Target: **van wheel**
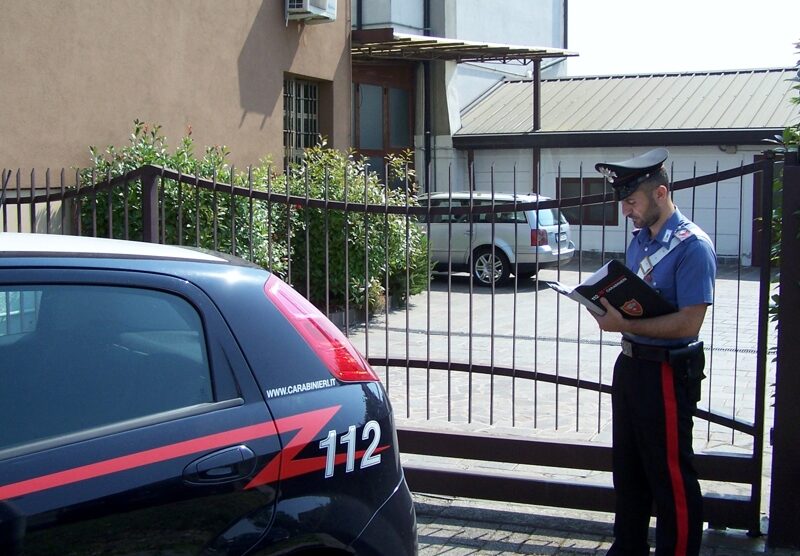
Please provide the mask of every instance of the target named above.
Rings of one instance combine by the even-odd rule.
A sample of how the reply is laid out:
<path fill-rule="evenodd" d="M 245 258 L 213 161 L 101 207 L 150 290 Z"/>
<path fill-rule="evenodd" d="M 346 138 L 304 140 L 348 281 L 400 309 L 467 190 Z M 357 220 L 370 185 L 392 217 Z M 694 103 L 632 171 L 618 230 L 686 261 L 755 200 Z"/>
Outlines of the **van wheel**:
<path fill-rule="evenodd" d="M 475 251 L 472 264 L 472 275 L 477 285 L 485 287 L 490 287 L 493 282 L 497 285 L 501 285 L 507 281 L 510 275 L 510 265 L 507 258 L 500 248 L 495 248 L 493 257 L 491 247 L 481 247 Z"/>

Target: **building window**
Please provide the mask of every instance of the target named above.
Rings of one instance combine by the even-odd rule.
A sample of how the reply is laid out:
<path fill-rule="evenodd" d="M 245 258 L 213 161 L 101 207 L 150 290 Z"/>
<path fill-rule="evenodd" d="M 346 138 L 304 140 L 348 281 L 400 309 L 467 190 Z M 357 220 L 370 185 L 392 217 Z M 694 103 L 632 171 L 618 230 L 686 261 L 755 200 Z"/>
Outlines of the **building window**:
<path fill-rule="evenodd" d="M 361 64 L 353 67 L 353 146 L 365 159 L 382 180 L 385 178 L 385 160 L 390 155 L 397 155 L 406 150 L 413 148 L 413 119 L 414 97 L 413 93 L 414 79 L 413 67 L 406 65 L 394 65 L 386 67 Z"/>
<path fill-rule="evenodd" d="M 618 203 L 614 202 L 562 208 L 563 213 L 570 224 L 583 225 L 614 226 L 618 225 Z M 569 178 L 561 177 L 559 187 L 559 198 L 563 200 L 578 198 L 584 196 L 606 193 L 612 191 L 611 186 L 606 184 L 604 178 Z"/>
<path fill-rule="evenodd" d="M 284 167 L 291 163 L 302 163 L 303 153 L 306 148 L 315 146 L 319 138 L 319 85 L 314 82 L 299 79 L 287 78 L 284 82 Z"/>

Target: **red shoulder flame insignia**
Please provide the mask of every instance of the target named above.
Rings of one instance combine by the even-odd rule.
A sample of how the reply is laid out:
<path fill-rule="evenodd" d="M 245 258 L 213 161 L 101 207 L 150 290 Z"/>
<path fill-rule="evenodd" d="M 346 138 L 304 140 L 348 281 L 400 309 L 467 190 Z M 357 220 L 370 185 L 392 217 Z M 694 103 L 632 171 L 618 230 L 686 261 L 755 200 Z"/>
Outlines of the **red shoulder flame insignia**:
<path fill-rule="evenodd" d="M 630 299 L 621 306 L 621 311 L 626 314 L 634 317 L 638 317 L 642 316 L 643 312 L 643 307 L 638 301 L 634 299 Z"/>

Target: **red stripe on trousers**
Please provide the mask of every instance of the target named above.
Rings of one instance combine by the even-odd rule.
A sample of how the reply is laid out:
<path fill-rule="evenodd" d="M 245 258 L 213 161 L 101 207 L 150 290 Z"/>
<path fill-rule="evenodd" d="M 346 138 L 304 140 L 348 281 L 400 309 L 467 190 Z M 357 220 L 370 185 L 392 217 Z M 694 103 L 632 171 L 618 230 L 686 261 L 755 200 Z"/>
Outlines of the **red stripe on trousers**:
<path fill-rule="evenodd" d="M 667 362 L 663 362 L 661 368 L 662 390 L 664 405 L 667 460 L 673 493 L 676 524 L 676 535 L 675 556 L 685 556 L 688 539 L 688 512 L 685 489 L 679 461 L 678 420 L 677 404 L 674 391 L 673 370 Z"/>

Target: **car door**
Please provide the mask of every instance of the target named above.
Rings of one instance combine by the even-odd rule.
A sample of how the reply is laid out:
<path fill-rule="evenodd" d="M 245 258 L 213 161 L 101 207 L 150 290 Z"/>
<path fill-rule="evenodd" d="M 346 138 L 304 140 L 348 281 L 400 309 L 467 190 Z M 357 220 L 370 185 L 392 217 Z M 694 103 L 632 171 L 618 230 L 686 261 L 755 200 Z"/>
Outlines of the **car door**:
<path fill-rule="evenodd" d="M 211 300 L 200 289 L 186 281 L 161 274 L 92 269 L 4 269 L 0 283 L 0 553 L 49 554 L 242 554 L 267 531 L 273 517 L 277 484 L 246 490 L 248 479 L 281 452 L 272 419 L 234 338 Z"/>
<path fill-rule="evenodd" d="M 464 213 L 458 214 L 447 213 L 431 215 L 430 233 L 431 258 L 438 263 L 445 266 L 450 259 L 453 264 L 463 264 L 468 260 L 471 247 L 473 228 L 469 221 L 469 214 Z M 451 207 L 469 207 L 469 200 L 454 199 L 449 202 Z M 431 201 L 431 207 L 448 207 L 448 199 L 437 199 Z"/>

